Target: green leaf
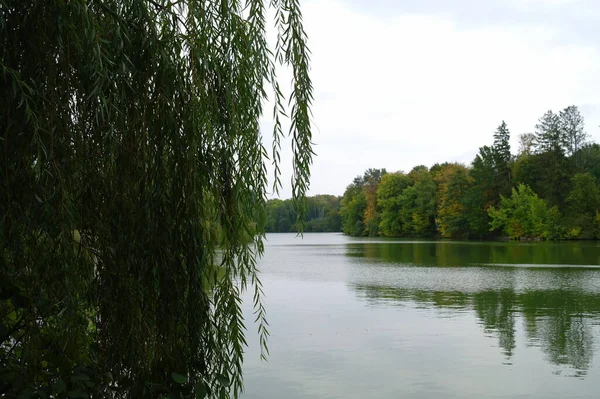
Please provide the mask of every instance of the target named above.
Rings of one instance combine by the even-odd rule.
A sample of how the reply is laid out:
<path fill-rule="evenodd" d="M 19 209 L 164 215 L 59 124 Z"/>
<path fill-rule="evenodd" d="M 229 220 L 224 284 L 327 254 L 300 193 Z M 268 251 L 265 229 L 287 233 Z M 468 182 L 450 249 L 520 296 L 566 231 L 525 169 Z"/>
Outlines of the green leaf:
<path fill-rule="evenodd" d="M 188 381 L 187 377 L 182 375 L 175 372 L 174 371 L 171 375 L 174 381 L 180 384 L 184 384 Z"/>
<path fill-rule="evenodd" d="M 25 390 L 21 392 L 17 398 L 18 399 L 28 399 L 33 397 L 34 395 L 34 393 L 28 389 L 25 389 Z"/>
<path fill-rule="evenodd" d="M 91 378 L 87 375 L 83 374 L 79 374 L 71 377 L 71 381 L 74 382 L 85 381 L 89 381 L 90 379 Z"/>
<path fill-rule="evenodd" d="M 11 297 L 11 301 L 14 307 L 17 308 L 22 308 L 26 307 L 28 302 L 28 298 L 18 294 Z"/>
<path fill-rule="evenodd" d="M 0 63 L 3 84 L 10 90 L 0 103 L 2 145 L 11 158 L 0 166 L 0 187 L 0 201 L 6 227 L 0 237 L 0 263 L 7 264 L 0 280 L 0 299 L 9 300 L 23 288 L 26 301 L 16 298 L 6 306 L 2 323 L 12 331 L 26 309 L 34 308 L 41 334 L 23 334 L 22 347 L 31 349 L 32 381 L 47 385 L 64 375 L 57 398 L 78 387 L 91 396 L 87 385 L 100 383 L 121 397 L 145 397 L 144 388 L 153 382 L 141 364 L 178 348 L 180 356 L 172 374 L 171 396 L 195 396 L 192 373 L 204 376 L 209 394 L 217 396 L 216 388 L 234 397 L 241 388 L 240 361 L 245 343 L 240 291 L 233 283 L 239 279 L 243 285 L 258 282 L 256 260 L 262 254 L 268 179 L 260 126 L 267 86 L 274 88 L 276 120 L 273 160 L 282 165 L 283 118 L 293 121 L 294 201 L 300 202 L 307 190 L 311 159 L 310 105 L 313 90 L 309 75 L 309 58 L 298 0 L 272 1 L 280 39 L 272 52 L 267 39 L 267 1 L 251 0 L 249 9 L 234 2 L 203 1 L 137 1 L 134 7 L 122 6 L 122 1 L 75 1 L 66 13 L 61 1 L 54 1 L 33 14 L 29 2 L 0 0 L 0 4 L 9 4 L 11 36 L 2 40 L 10 57 Z M 279 61 L 293 68 L 290 113 L 276 78 Z M 98 355 L 106 348 L 119 363 L 113 376 L 106 376 Z M 89 365 L 91 380 L 68 372 L 79 364 Z M 17 386 L 21 364 L 10 364 L 10 386 Z M 191 310 L 193 319 L 203 323 L 179 323 L 175 335 L 172 325 Z M 47 358 L 53 377 L 38 364 Z M 214 282 L 206 291 L 194 287 L 206 281 Z M 211 272 L 222 259 L 224 274 Z M 140 335 L 153 337 L 150 347 L 140 340 Z M 202 359 L 199 368 L 189 364 L 196 358 Z M 149 396 L 158 397 L 166 392 L 166 388 Z M 100 334 L 103 349 L 95 348 Z M 227 376 L 215 382 L 222 369 Z M 219 45 L 223 31 L 228 39 Z M 267 334 L 261 330 L 261 347 Z M 114 301 L 117 295 L 130 301 Z M 56 345 L 69 336 L 67 344 Z"/>
<path fill-rule="evenodd" d="M 205 398 L 208 394 L 208 390 L 206 386 L 203 382 L 197 382 L 194 386 L 195 393 L 196 397 L 196 399 L 201 399 Z"/>
<path fill-rule="evenodd" d="M 9 318 L 7 319 L 14 322 L 17 320 L 17 315 L 15 311 L 14 311 L 10 313 L 5 317 Z"/>
<path fill-rule="evenodd" d="M 69 398 L 83 398 L 87 397 L 86 393 L 80 388 L 76 388 L 76 389 L 69 391 L 67 394 Z"/>
<path fill-rule="evenodd" d="M 56 393 L 61 393 L 65 391 L 67 387 L 66 386 L 65 382 L 61 379 L 60 378 L 53 384 L 53 388 Z"/>
<path fill-rule="evenodd" d="M 219 374 L 217 377 L 217 379 L 221 385 L 227 387 L 230 385 L 230 381 L 228 377 L 224 375 Z"/>

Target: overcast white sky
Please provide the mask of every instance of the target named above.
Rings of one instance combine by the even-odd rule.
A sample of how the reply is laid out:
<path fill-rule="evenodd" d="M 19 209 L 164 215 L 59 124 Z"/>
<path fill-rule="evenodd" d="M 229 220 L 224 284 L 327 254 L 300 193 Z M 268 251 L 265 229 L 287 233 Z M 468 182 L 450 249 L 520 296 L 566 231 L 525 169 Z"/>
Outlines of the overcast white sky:
<path fill-rule="evenodd" d="M 341 194 L 356 175 L 371 167 L 408 171 L 415 165 L 449 161 L 470 163 L 481 146 L 491 144 L 493 133 L 502 120 L 506 120 L 512 135 L 513 154 L 517 149 L 518 134 L 533 131 L 537 120 L 548 108 L 557 111 L 571 104 L 577 105 L 585 118 L 587 131 L 593 141 L 600 142 L 600 7 L 600 1 L 555 0 L 307 0 L 302 2 L 306 29 L 312 54 L 312 76 L 315 93 L 313 110 L 315 152 L 310 194 Z M 285 151 L 282 156 L 284 172 L 282 198 L 290 197 L 289 179 L 291 168 L 290 151 Z M 266 118 L 262 125 L 268 137 L 272 124 Z"/>

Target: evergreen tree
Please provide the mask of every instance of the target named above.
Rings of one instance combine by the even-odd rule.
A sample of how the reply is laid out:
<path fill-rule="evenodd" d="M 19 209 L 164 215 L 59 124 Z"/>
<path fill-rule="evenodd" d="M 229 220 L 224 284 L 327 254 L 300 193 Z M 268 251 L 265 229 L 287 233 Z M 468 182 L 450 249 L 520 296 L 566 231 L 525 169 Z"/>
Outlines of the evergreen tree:
<path fill-rule="evenodd" d="M 462 200 L 462 204 L 465 206 L 467 219 L 469 224 L 469 228 L 473 236 L 481 238 L 489 234 L 489 217 L 487 211 L 489 207 L 494 206 L 499 199 L 499 194 L 496 182 L 497 172 L 496 164 L 497 158 L 493 149 L 488 146 L 481 147 L 472 164 L 469 174 L 473 181 L 465 196 Z"/>
<path fill-rule="evenodd" d="M 505 164 L 507 165 L 511 158 L 510 134 L 509 130 L 505 121 L 502 121 L 494 134 L 494 141 L 493 146 L 495 153 L 496 157 L 496 162 L 499 164 Z"/>
<path fill-rule="evenodd" d="M 583 147 L 588 136 L 584 129 L 584 119 L 577 106 L 571 105 L 562 110 L 559 115 L 561 128 L 565 138 L 567 155 L 574 155 L 579 149 Z"/>
<path fill-rule="evenodd" d="M 562 125 L 560 116 L 549 110 L 541 117 L 536 125 L 535 139 L 536 143 L 536 153 L 551 152 L 564 154 L 565 150 L 567 147 L 567 140 Z"/>
<path fill-rule="evenodd" d="M 570 178 L 573 172 L 573 168 L 569 158 L 567 158 L 561 153 L 547 152 L 520 158 L 516 161 L 513 168 L 514 181 L 515 185 L 521 183 L 529 186 L 537 194 L 552 205 L 557 205 L 562 209 L 565 203 L 565 200 L 571 188 L 571 183 Z"/>
<path fill-rule="evenodd" d="M 495 169 L 494 184 L 498 194 L 507 195 L 510 193 L 511 185 L 511 174 L 510 163 L 511 159 L 510 144 L 510 133 L 506 123 L 503 120 L 494 134 L 493 155 Z"/>

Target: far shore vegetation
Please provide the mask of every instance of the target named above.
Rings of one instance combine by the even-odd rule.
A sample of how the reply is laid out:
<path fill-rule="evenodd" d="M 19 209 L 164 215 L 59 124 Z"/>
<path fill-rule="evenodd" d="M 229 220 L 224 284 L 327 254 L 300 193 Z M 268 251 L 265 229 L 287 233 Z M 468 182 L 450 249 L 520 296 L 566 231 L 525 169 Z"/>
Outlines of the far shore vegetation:
<path fill-rule="evenodd" d="M 372 236 L 477 239 L 492 239 L 505 238 L 525 240 L 600 239 L 600 145 L 589 141 L 584 128 L 584 119 L 576 106 L 569 106 L 556 113 L 550 110 L 540 117 L 533 132 L 519 135 L 520 146 L 516 154 L 511 152 L 509 128 L 504 121 L 497 127 L 490 145 L 482 146 L 470 165 L 449 162 L 437 163 L 430 167 L 419 165 L 407 173 L 401 171 L 389 173 L 384 169 L 369 169 L 354 179 L 341 197 L 322 195 L 308 198 L 307 231 L 340 231 L 351 236 Z M 295 216 L 291 200 L 269 200 L 267 207 L 267 231 L 276 232 L 295 231 Z"/>

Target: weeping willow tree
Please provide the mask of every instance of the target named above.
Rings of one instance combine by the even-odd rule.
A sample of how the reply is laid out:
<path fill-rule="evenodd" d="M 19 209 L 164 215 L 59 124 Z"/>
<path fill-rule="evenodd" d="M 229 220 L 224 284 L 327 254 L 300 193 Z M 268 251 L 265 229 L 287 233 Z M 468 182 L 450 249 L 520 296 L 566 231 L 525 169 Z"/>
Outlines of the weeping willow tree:
<path fill-rule="evenodd" d="M 240 294 L 247 288 L 254 291 L 255 315 L 264 356 L 268 334 L 256 262 L 263 250 L 268 161 L 274 164 L 276 188 L 280 187 L 280 156 L 284 119 L 289 117 L 293 160 L 292 188 L 299 216 L 302 220 L 312 154 L 309 116 L 312 93 L 308 62 L 309 58 L 298 0 L 246 0 L 0 0 L 0 301 L 0 397 L 236 397 L 242 389 L 242 365 L 245 343 Z M 266 110 L 274 119 L 273 148 L 264 148 L 259 121 L 268 97 L 275 106 Z M 291 92 L 284 100 L 275 72 L 283 66 L 292 70 Z M 278 41 L 269 49 L 266 30 L 273 23 Z"/>

